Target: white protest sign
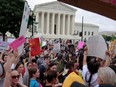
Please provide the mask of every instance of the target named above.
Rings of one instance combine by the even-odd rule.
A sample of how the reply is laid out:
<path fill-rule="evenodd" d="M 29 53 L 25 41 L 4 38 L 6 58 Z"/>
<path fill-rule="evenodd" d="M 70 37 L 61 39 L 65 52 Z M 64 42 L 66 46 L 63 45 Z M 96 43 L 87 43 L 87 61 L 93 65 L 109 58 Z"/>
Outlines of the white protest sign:
<path fill-rule="evenodd" d="M 60 52 L 60 43 L 54 43 L 53 52 L 57 53 Z"/>
<path fill-rule="evenodd" d="M 30 13 L 30 9 L 28 4 L 25 0 L 25 3 L 23 13 L 21 25 L 20 30 L 19 36 L 24 36 L 25 38 L 27 26 L 29 18 Z M 18 51 L 20 55 L 22 52 L 23 46 L 24 44 L 18 48 Z"/>
<path fill-rule="evenodd" d="M 26 35 L 26 31 L 29 18 L 30 13 L 30 9 L 28 4 L 25 0 L 25 3 L 23 13 L 21 25 L 20 30 L 19 36 L 23 36 L 21 35 L 25 36 Z"/>
<path fill-rule="evenodd" d="M 98 57 L 104 60 L 105 60 L 105 53 L 107 49 L 107 46 L 104 39 L 101 35 L 95 35 L 97 36 L 92 36 L 88 38 L 87 44 L 88 52 L 88 56 L 93 56 Z"/>
<path fill-rule="evenodd" d="M 7 47 L 8 47 L 8 42 L 6 42 L 0 41 L 0 52 L 5 52 Z"/>

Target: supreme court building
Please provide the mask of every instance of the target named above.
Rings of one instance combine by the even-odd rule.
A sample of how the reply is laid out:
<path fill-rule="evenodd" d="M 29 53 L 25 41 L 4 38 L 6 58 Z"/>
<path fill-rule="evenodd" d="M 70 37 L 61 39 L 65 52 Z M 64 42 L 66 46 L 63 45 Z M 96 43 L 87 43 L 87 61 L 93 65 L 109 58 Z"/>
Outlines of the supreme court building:
<path fill-rule="evenodd" d="M 67 40 L 65 39 L 79 40 L 80 38 L 78 33 L 81 32 L 81 23 L 75 23 L 75 14 L 77 10 L 71 7 L 64 3 L 56 1 L 52 2 L 36 5 L 34 9 L 34 15 L 36 16 L 36 20 L 35 20 L 37 24 L 36 23 L 36 28 L 37 32 L 35 36 L 36 37 L 39 35 L 37 34 L 42 34 L 43 38 L 46 39 L 50 39 L 61 38 Z M 84 24 L 83 29 L 83 36 L 86 40 L 89 36 L 98 34 L 99 28 L 98 26 L 89 24 Z M 89 32 L 93 34 L 84 34 L 84 32 Z"/>

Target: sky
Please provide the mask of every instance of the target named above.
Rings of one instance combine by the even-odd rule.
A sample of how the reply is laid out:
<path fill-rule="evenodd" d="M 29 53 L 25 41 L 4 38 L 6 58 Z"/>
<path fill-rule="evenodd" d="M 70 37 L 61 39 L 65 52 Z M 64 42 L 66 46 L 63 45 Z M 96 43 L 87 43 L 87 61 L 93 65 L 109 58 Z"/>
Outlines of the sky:
<path fill-rule="evenodd" d="M 82 15 L 84 18 L 84 23 L 88 23 L 98 25 L 99 27 L 99 32 L 106 31 L 115 31 L 116 33 L 116 20 L 113 20 L 104 16 L 99 15 L 99 14 L 88 11 L 75 7 L 77 10 L 75 18 L 75 22 L 82 22 Z M 55 1 L 57 0 L 26 0 L 28 3 L 31 9 L 33 10 L 34 6 L 38 4 L 50 2 Z"/>

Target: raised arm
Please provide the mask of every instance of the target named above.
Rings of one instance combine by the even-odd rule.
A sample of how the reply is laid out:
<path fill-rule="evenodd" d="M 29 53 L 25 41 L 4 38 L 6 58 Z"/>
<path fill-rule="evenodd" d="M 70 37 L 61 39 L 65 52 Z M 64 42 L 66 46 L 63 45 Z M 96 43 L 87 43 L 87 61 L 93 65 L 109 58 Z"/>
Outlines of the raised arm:
<path fill-rule="evenodd" d="M 83 56 L 84 54 L 83 61 L 83 65 L 87 64 L 86 59 L 87 61 L 87 47 L 84 48 L 84 52 Z"/>
<path fill-rule="evenodd" d="M 11 66 L 13 62 L 13 61 L 15 58 L 13 54 L 12 53 L 8 53 L 8 59 L 6 63 L 4 65 L 5 73 L 6 71 L 4 83 L 4 87 L 10 87 L 11 83 L 10 81 L 11 77 Z"/>
<path fill-rule="evenodd" d="M 106 61 L 104 65 L 106 67 L 110 65 L 111 60 L 111 56 L 109 51 L 106 51 Z"/>

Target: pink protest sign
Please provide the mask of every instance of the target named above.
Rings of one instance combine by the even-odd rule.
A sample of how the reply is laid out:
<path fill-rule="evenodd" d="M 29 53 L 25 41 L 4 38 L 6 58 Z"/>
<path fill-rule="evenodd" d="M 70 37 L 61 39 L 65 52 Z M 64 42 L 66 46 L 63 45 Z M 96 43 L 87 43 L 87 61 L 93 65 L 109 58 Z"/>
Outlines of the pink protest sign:
<path fill-rule="evenodd" d="M 78 49 L 84 48 L 83 47 L 85 43 L 81 41 L 80 41 L 77 46 L 77 50 Z"/>
<path fill-rule="evenodd" d="M 9 44 L 9 48 L 10 47 L 14 50 L 15 50 L 25 42 L 26 40 L 24 36 L 21 36 L 19 37 L 11 43 Z"/>

